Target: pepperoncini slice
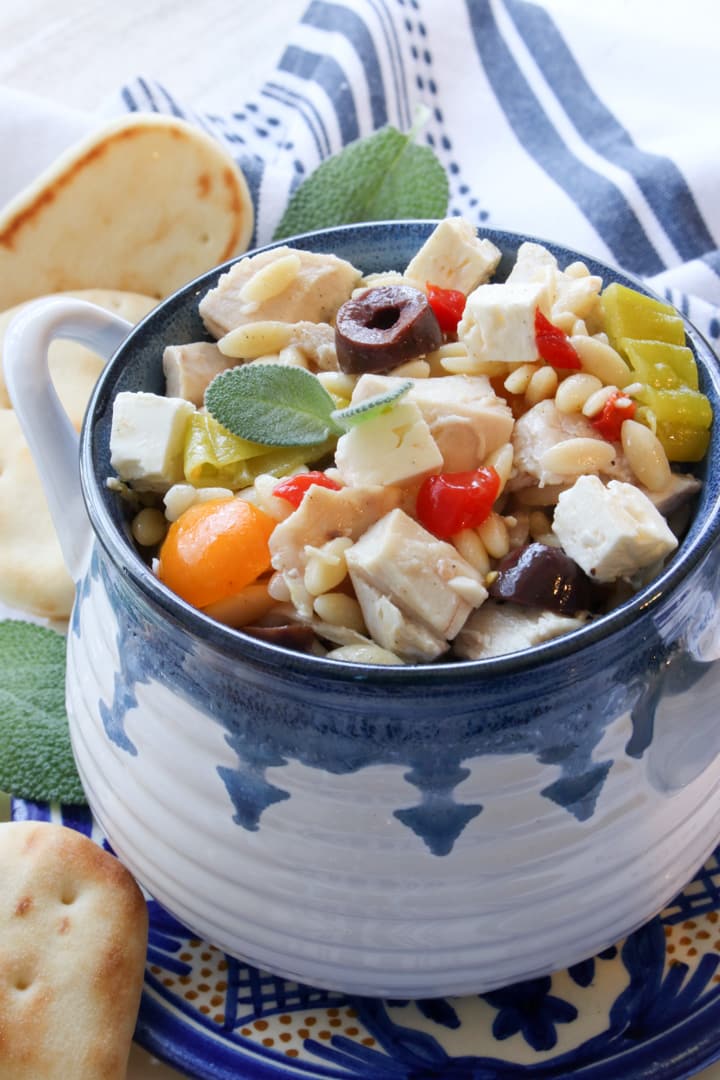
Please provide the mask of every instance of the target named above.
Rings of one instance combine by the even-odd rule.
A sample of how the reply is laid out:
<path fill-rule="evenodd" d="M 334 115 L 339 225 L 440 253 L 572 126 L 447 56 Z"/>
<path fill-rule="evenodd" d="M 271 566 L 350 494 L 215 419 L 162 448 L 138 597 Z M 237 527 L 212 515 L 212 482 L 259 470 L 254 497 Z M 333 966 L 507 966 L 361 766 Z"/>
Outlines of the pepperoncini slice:
<path fill-rule="evenodd" d="M 601 297 L 606 332 L 612 346 L 623 354 L 622 343 L 624 339 L 650 340 L 678 345 L 685 345 L 685 333 L 683 320 L 672 306 L 617 283 L 612 283 L 603 290 Z"/>
<path fill-rule="evenodd" d="M 658 420 L 656 434 L 666 453 L 669 461 L 682 462 L 698 462 L 702 460 L 707 452 L 710 440 L 710 431 L 686 425 Z"/>
<path fill-rule="evenodd" d="M 624 338 L 620 343 L 623 351 L 639 380 L 652 386 L 669 388 L 684 385 L 697 391 L 699 385 L 697 365 L 692 350 L 686 346 L 657 341 L 639 340 Z"/>

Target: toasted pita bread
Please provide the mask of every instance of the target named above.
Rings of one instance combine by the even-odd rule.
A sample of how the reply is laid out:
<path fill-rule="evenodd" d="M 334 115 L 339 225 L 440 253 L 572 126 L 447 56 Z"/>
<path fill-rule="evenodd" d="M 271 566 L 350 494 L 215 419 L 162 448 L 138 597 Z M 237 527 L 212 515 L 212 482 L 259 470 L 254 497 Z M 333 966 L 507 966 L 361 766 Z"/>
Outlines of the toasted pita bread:
<path fill-rule="evenodd" d="M 63 619 L 69 616 L 74 597 L 74 586 L 66 569 L 37 471 L 10 402 L 2 375 L 2 343 L 7 326 L 22 305 L 0 314 L 0 601 L 13 608 L 51 619 Z M 74 342 L 59 340 L 51 345 L 49 357 L 51 373 L 56 390 L 74 426 L 79 429 L 87 402 L 104 362 L 96 353 Z M 155 299 L 137 294 L 91 289 L 66 294 L 95 303 L 135 324 L 155 306 Z"/>
<path fill-rule="evenodd" d="M 79 832 L 50 822 L 18 822 L 0 824 L 0 950 L 3 976 L 0 980 L 0 1075 L 6 1080 L 124 1080 L 142 989 L 147 945 L 148 909 L 136 882 L 118 860 Z"/>
<path fill-rule="evenodd" d="M 135 114 L 115 121 L 70 149 L 0 213 L 0 309 L 49 293 L 97 287 L 141 293 L 160 298 L 210 268 L 247 249 L 253 226 L 253 205 L 243 173 L 218 142 L 198 128 L 176 118 L 151 114 Z"/>

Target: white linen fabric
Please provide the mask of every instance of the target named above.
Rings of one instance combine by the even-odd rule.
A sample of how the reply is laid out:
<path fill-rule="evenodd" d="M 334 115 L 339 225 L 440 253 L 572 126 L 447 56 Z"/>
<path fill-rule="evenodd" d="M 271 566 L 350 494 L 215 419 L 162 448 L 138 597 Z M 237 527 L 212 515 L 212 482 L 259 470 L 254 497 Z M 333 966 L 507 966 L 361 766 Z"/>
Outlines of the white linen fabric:
<path fill-rule="evenodd" d="M 201 114 L 168 87 L 142 76 L 129 82 L 105 111 L 136 110 L 178 114 L 210 131 L 228 147 L 248 177 L 257 212 L 253 247 L 270 240 L 291 192 L 324 158 L 387 123 L 408 131 L 420 105 L 430 112 L 418 138 L 434 148 L 451 181 L 450 212 L 468 217 L 478 225 L 531 233 L 575 248 L 636 275 L 681 309 L 720 352 L 720 66 L 717 62 L 717 14 L 712 0 L 695 0 L 681 13 L 666 0 L 605 0 L 601 5 L 565 0 L 312 0 L 298 24 L 291 28 L 278 66 L 248 100 L 227 102 L 227 112 Z M 86 119 L 73 113 L 71 127 L 78 130 Z"/>

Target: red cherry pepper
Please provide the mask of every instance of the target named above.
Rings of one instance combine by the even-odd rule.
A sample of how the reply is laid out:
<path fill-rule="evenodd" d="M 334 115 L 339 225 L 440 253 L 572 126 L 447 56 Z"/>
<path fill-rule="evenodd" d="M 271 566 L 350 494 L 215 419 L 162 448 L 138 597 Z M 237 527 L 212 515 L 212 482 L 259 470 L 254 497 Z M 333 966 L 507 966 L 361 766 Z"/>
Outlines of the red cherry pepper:
<path fill-rule="evenodd" d="M 599 414 L 591 418 L 591 422 L 597 431 L 607 440 L 613 442 L 620 441 L 622 425 L 625 420 L 634 418 L 637 404 L 619 390 L 617 390 L 608 398 Z"/>
<path fill-rule="evenodd" d="M 476 470 L 432 475 L 426 478 L 419 490 L 416 505 L 416 514 L 419 521 L 425 528 L 439 538 L 446 539 L 466 528 L 477 527 L 485 521 L 491 512 L 500 489 L 500 477 L 491 465 Z"/>
<path fill-rule="evenodd" d="M 581 363 L 577 353 L 564 331 L 557 327 L 547 319 L 540 309 L 536 307 L 535 314 L 535 336 L 538 353 L 543 360 L 555 368 L 566 370 L 581 370 Z"/>
<path fill-rule="evenodd" d="M 443 333 L 455 333 L 459 322 L 464 312 L 466 297 L 464 293 L 458 290 L 444 288 L 426 283 L 427 298 Z"/>
<path fill-rule="evenodd" d="M 333 490 L 340 490 L 340 485 L 320 471 L 308 471 L 310 472 L 295 475 L 282 480 L 273 489 L 273 495 L 284 499 L 297 508 L 300 504 L 306 492 L 311 486 L 316 485 Z"/>

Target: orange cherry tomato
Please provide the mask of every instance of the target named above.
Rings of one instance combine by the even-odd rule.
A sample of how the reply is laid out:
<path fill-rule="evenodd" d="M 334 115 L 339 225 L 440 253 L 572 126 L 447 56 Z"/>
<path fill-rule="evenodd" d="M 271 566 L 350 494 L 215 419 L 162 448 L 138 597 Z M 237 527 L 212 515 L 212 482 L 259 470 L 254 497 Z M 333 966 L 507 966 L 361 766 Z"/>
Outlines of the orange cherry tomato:
<path fill-rule="evenodd" d="M 197 607 L 204 607 L 239 592 L 254 581 L 270 567 L 269 537 L 276 524 L 273 518 L 243 499 L 237 497 L 197 503 L 187 509 L 170 527 L 160 550 L 158 574 L 161 581 L 186 601 Z"/>

